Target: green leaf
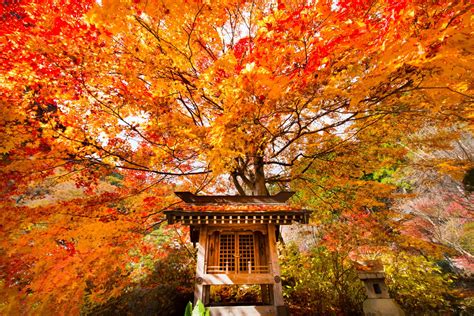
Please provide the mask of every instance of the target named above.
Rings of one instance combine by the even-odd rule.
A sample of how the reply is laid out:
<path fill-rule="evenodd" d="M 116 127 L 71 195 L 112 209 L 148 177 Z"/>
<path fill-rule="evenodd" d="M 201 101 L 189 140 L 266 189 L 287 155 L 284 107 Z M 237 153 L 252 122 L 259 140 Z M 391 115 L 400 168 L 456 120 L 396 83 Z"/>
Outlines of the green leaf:
<path fill-rule="evenodd" d="M 188 303 L 186 307 L 184 316 L 192 316 L 192 311 L 193 307 L 191 302 L 188 302 Z"/>
<path fill-rule="evenodd" d="M 198 301 L 196 305 L 193 310 L 192 316 L 200 316 L 205 315 L 206 310 L 203 303 L 199 300 Z"/>

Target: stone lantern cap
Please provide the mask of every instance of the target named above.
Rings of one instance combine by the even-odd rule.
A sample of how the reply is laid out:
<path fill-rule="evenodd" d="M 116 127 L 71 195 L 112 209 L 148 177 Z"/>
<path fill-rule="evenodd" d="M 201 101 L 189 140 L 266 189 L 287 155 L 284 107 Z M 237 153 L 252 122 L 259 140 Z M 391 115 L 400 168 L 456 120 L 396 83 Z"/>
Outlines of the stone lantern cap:
<path fill-rule="evenodd" d="M 363 281 L 366 289 L 366 293 L 369 299 L 386 299 L 390 298 L 385 282 L 385 274 L 383 270 L 383 265 L 380 260 L 370 260 L 360 263 L 355 261 L 355 267 L 358 273 L 360 280 Z"/>
<path fill-rule="evenodd" d="M 383 265 L 381 261 L 379 260 L 366 260 L 368 261 L 359 262 L 355 262 L 355 267 L 358 273 L 361 280 L 370 279 L 384 279 L 385 275 Z"/>
<path fill-rule="evenodd" d="M 363 282 L 364 280 L 377 279 L 385 279 L 385 274 L 384 272 L 378 273 L 370 273 L 358 272 L 359 279 L 360 278 Z"/>

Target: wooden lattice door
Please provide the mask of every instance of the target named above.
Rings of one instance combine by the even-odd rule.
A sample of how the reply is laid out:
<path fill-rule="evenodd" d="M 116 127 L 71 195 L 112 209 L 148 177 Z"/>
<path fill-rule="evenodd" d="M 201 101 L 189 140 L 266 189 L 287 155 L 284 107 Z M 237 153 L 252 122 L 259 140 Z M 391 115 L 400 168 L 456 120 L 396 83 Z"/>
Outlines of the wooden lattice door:
<path fill-rule="evenodd" d="M 238 264 L 237 271 L 241 273 L 247 273 L 245 272 L 251 273 L 255 264 L 255 256 L 254 235 L 252 234 L 239 234 L 235 237 L 238 241 L 238 246 L 236 250 L 236 255 L 238 258 Z"/>
<path fill-rule="evenodd" d="M 207 273 L 268 273 L 268 264 L 266 261 L 266 243 L 263 235 L 259 232 L 215 232 L 210 236 L 208 248 L 208 260 Z"/>
<path fill-rule="evenodd" d="M 233 273 L 236 267 L 235 260 L 235 248 L 236 250 L 235 235 L 233 234 L 221 234 L 219 238 L 219 270 L 225 270 L 226 273 Z"/>
<path fill-rule="evenodd" d="M 221 233 L 219 239 L 219 264 L 220 270 L 223 270 L 227 273 L 247 273 L 252 271 L 252 268 L 255 264 L 255 254 L 254 237 L 253 233 Z"/>

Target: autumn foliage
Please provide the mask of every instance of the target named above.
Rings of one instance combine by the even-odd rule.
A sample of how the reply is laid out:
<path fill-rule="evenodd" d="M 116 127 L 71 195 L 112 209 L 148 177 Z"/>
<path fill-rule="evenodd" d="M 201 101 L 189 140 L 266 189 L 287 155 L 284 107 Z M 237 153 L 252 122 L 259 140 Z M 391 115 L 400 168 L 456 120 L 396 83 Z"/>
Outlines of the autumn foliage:
<path fill-rule="evenodd" d="M 451 240 L 440 240 L 413 227 L 427 219 L 405 214 L 394 206 L 404 193 L 414 193 L 392 174 L 415 162 L 413 155 L 452 149 L 453 143 L 472 131 L 473 7 L 470 1 L 375 0 L 301 1 L 220 0 L 162 1 L 4 1 L 0 7 L 1 25 L 0 129 L 1 293 L 0 311 L 7 313 L 36 314 L 51 312 L 77 315 L 88 301 L 100 304 L 143 283 L 154 267 L 139 264 L 146 260 L 157 261 L 166 259 L 173 246 L 186 248 L 186 231 L 179 228 L 163 228 L 162 210 L 177 204 L 173 191 L 216 194 L 266 195 L 289 189 L 297 191 L 294 203 L 314 210 L 312 223 L 325 228 L 320 242 L 331 251 L 344 251 L 349 244 L 352 258 L 397 246 L 389 251 L 420 252 L 440 258 L 445 251 L 468 256 L 449 244 Z M 473 168 L 472 153 L 459 160 L 434 154 L 423 161 L 436 171 L 459 182 L 466 171 Z M 448 212 L 465 216 L 462 227 L 472 222 L 471 209 L 448 202 Z M 159 239 L 173 230 L 173 241 Z M 442 201 L 430 201 L 444 209 Z M 456 196 L 463 201 L 472 197 Z"/>

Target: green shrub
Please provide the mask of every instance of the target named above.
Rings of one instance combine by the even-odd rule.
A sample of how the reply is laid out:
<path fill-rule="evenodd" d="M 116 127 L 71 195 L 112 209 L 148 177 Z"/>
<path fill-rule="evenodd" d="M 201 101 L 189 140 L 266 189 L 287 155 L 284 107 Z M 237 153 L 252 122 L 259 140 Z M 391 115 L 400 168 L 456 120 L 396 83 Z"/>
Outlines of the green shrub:
<path fill-rule="evenodd" d="M 403 310 L 412 312 L 421 315 L 450 310 L 450 298 L 452 294 L 451 286 L 452 282 L 448 275 L 442 273 L 440 267 L 434 262 L 423 256 L 401 252 L 394 254 L 384 254 L 381 256 L 383 261 L 386 274 L 386 281 L 391 295 L 401 306 Z"/>
<path fill-rule="evenodd" d="M 281 270 L 284 293 L 292 315 L 362 315 L 362 303 L 365 298 L 365 291 L 363 285 L 358 276 L 346 254 L 332 252 L 324 247 L 313 247 L 308 253 L 301 253 L 295 244 L 288 244 L 283 250 L 281 257 Z"/>
<path fill-rule="evenodd" d="M 187 304 L 184 316 L 210 316 L 210 312 L 208 308 L 205 308 L 204 304 L 199 300 L 198 300 L 197 304 L 193 307 L 192 303 L 190 302 Z"/>

